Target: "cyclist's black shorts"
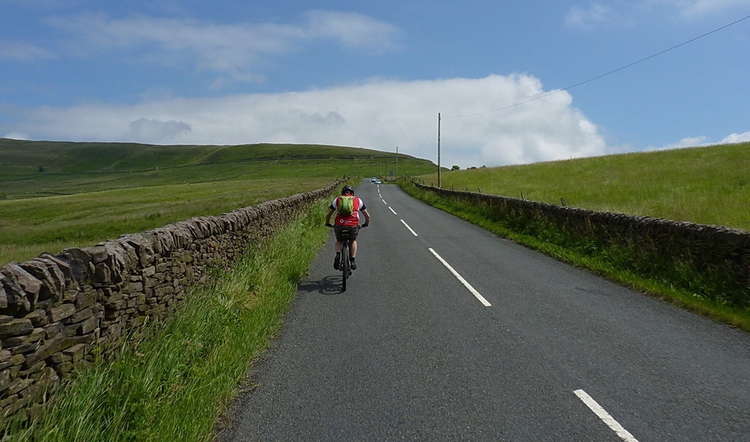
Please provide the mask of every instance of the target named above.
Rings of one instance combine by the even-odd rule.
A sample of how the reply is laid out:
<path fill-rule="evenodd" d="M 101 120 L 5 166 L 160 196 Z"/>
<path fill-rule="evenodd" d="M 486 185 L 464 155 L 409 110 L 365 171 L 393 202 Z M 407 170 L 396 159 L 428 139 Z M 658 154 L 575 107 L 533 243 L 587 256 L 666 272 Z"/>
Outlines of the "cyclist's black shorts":
<path fill-rule="evenodd" d="M 337 241 L 341 241 L 349 239 L 356 240 L 358 235 L 359 227 L 342 226 L 336 225 L 334 229 Z"/>

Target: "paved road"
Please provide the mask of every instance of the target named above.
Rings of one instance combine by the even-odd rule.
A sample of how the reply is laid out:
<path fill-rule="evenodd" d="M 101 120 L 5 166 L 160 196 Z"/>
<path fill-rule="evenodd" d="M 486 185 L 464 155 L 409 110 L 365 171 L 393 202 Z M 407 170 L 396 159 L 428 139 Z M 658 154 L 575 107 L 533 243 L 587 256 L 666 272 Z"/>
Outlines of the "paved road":
<path fill-rule="evenodd" d="M 750 440 L 750 335 L 642 295 L 498 237 L 409 197 L 395 186 L 364 183 L 358 188 L 374 218 L 371 227 L 360 234 L 361 254 L 348 291 L 339 294 L 337 272 L 332 269 L 333 241 L 329 242 L 314 263 L 276 344 L 255 368 L 257 389 L 239 398 L 234 424 L 221 438 L 236 441 L 343 440 L 546 440 L 643 441 Z M 447 263 L 468 284 L 467 288 L 437 256 Z"/>

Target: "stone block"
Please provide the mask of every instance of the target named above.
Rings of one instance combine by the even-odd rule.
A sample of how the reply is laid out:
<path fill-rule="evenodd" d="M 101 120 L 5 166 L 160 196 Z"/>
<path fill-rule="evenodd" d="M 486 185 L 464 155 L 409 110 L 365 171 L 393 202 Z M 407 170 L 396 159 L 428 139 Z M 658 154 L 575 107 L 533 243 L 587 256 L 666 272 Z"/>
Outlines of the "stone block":
<path fill-rule="evenodd" d="M 44 310 L 38 309 L 24 316 L 24 318 L 30 320 L 35 327 L 42 327 L 48 323 L 48 318 L 46 313 Z"/>
<path fill-rule="evenodd" d="M 64 320 L 64 324 L 69 324 L 78 323 L 83 321 L 91 317 L 95 316 L 94 308 L 89 307 L 88 308 L 78 311 L 73 315 Z"/>
<path fill-rule="evenodd" d="M 56 300 L 60 299 L 66 287 L 65 275 L 63 273 L 54 262 L 43 258 L 35 258 L 30 261 L 25 262 L 19 265 L 39 280 L 43 282 L 42 289 L 40 293 L 40 299 L 52 298 Z"/>
<path fill-rule="evenodd" d="M 109 258 L 109 254 L 106 248 L 102 245 L 96 245 L 98 246 L 89 247 L 81 249 L 85 252 L 91 257 L 91 261 L 95 264 L 97 264 L 105 261 Z"/>
<path fill-rule="evenodd" d="M 94 278 L 94 282 L 98 284 L 103 284 L 107 285 L 112 283 L 112 272 L 106 264 L 102 262 L 95 265 Z"/>
<path fill-rule="evenodd" d="M 57 256 L 47 253 L 41 253 L 40 257 L 45 259 L 54 263 L 61 272 L 66 280 L 73 280 L 74 278 L 71 267 L 70 263 L 65 260 L 63 256 Z"/>
<path fill-rule="evenodd" d="M 68 355 L 63 353 L 64 352 L 58 352 L 48 357 L 47 360 L 48 361 L 52 364 L 57 365 L 61 364 L 65 362 L 70 362 L 72 358 Z"/>
<path fill-rule="evenodd" d="M 8 296 L 6 292 L 2 283 L 0 281 L 0 309 L 5 309 L 9 306 Z"/>
<path fill-rule="evenodd" d="M 3 341 L 3 345 L 8 348 L 16 347 L 24 344 L 33 343 L 37 342 L 41 340 L 45 337 L 45 333 L 43 328 L 34 328 L 32 332 L 26 335 L 6 338 Z"/>
<path fill-rule="evenodd" d="M 3 392 L 8 389 L 11 384 L 10 370 L 3 370 L 1 371 L 0 372 L 0 392 Z"/>
<path fill-rule="evenodd" d="M 8 395 L 14 395 L 19 393 L 29 387 L 33 382 L 32 380 L 28 379 L 17 379 L 12 381 L 8 387 L 7 392 Z"/>
<path fill-rule="evenodd" d="M 73 280 L 79 283 L 83 283 L 89 281 L 93 272 L 92 256 L 85 250 L 80 248 L 70 248 L 63 250 L 60 258 L 69 264 L 71 273 Z"/>
<path fill-rule="evenodd" d="M 42 371 L 42 369 L 46 367 L 46 361 L 38 361 L 27 368 L 19 372 L 19 376 L 23 378 L 27 378 L 32 376 L 33 374 L 38 373 Z"/>
<path fill-rule="evenodd" d="M 85 309 L 87 307 L 94 305 L 96 302 L 97 297 L 97 293 L 93 290 L 91 291 L 81 292 L 77 294 L 75 301 L 76 308 L 79 310 Z"/>
<path fill-rule="evenodd" d="M 51 322 L 55 322 L 60 321 L 75 314 L 76 312 L 76 308 L 74 304 L 64 303 L 59 306 L 51 308 L 49 311 L 49 315 Z"/>
<path fill-rule="evenodd" d="M 32 353 L 38 350 L 41 344 L 39 340 L 35 342 L 24 343 L 15 347 L 9 349 L 14 354 L 25 354 Z"/>
<path fill-rule="evenodd" d="M 74 364 L 78 363 L 84 357 L 86 349 L 86 344 L 77 344 L 67 349 L 63 353 L 67 356 L 69 356 Z"/>
<path fill-rule="evenodd" d="M 3 267 L 3 272 L 9 279 L 13 277 L 18 284 L 29 296 L 34 297 L 38 296 L 42 286 L 42 283 L 32 275 L 18 265 L 13 263 L 10 263 Z"/>
<path fill-rule="evenodd" d="M 53 354 L 61 351 L 73 345 L 81 343 L 90 343 L 93 337 L 85 336 L 68 337 L 66 336 L 58 336 L 58 337 L 48 342 L 33 354 L 27 356 L 23 366 L 27 367 L 31 366 L 39 361 L 47 358 Z"/>
<path fill-rule="evenodd" d="M 65 290 L 67 291 L 63 293 L 62 302 L 67 303 L 75 303 L 77 297 L 78 291 L 76 290 Z"/>
<path fill-rule="evenodd" d="M 12 315 L 21 314 L 32 311 L 30 299 L 29 300 L 26 292 L 16 280 L 15 278 L 7 277 L 0 272 L 0 282 L 6 294 L 7 306 L 6 312 Z"/>
<path fill-rule="evenodd" d="M 5 338 L 15 336 L 26 335 L 30 333 L 34 328 L 32 322 L 28 319 L 14 319 L 4 324 L 0 324 L 0 338 L 4 339 Z"/>
<path fill-rule="evenodd" d="M 44 327 L 47 339 L 51 339 L 63 332 L 62 331 L 64 326 L 60 323 L 58 322 L 55 323 L 49 324 L 45 326 Z"/>
<path fill-rule="evenodd" d="M 69 361 L 58 365 L 55 369 L 60 376 L 65 377 L 70 373 L 73 371 L 74 367 L 73 362 Z"/>
<path fill-rule="evenodd" d="M 91 317 L 81 323 L 78 332 L 79 334 L 84 335 L 92 332 L 99 327 L 99 320 L 95 317 Z"/>

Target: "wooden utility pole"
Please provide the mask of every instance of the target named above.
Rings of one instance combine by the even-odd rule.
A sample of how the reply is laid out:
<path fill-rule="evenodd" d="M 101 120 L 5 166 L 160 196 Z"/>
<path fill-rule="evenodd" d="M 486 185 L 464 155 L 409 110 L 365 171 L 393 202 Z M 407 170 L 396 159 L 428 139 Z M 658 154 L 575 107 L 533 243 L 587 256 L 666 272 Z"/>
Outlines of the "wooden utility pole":
<path fill-rule="evenodd" d="M 398 176 L 398 146 L 396 146 L 396 153 L 395 162 L 396 172 L 396 176 Z"/>
<path fill-rule="evenodd" d="M 440 143 L 440 137 L 441 133 L 440 129 L 441 121 L 441 115 L 442 114 L 438 113 L 438 135 L 437 139 L 438 157 L 437 171 L 438 181 L 438 188 L 442 187 L 441 186 L 441 172 L 440 167 L 441 162 Z"/>

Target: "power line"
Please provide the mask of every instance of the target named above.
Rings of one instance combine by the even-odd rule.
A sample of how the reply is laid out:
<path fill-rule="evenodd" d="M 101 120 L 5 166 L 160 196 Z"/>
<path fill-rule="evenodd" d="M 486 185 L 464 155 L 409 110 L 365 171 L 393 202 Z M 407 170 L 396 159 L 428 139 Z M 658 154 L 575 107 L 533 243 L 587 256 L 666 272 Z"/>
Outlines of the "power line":
<path fill-rule="evenodd" d="M 568 91 L 614 74 L 646 61 L 652 59 L 699 40 L 749 19 L 750 15 L 748 15 L 729 23 L 667 48 L 641 58 L 629 63 L 597 75 L 585 80 L 577 82 L 565 87 L 532 95 L 525 100 L 492 110 L 499 111 L 515 108 L 543 98 L 561 91 Z M 475 113 L 471 114 L 455 114 L 452 116 L 457 117 L 477 115 L 481 113 Z"/>

